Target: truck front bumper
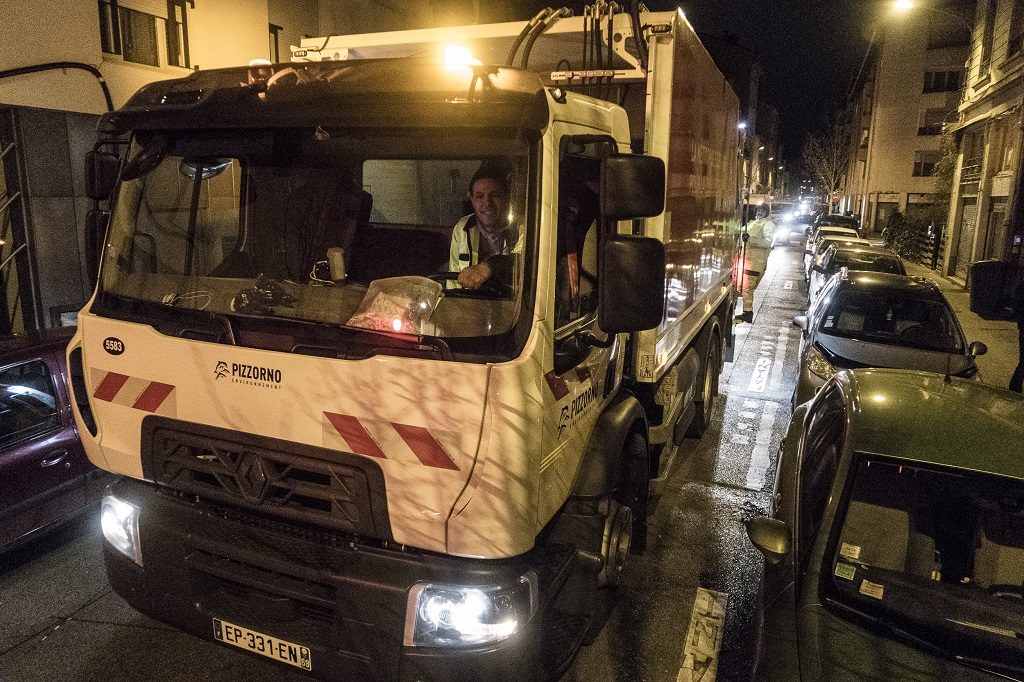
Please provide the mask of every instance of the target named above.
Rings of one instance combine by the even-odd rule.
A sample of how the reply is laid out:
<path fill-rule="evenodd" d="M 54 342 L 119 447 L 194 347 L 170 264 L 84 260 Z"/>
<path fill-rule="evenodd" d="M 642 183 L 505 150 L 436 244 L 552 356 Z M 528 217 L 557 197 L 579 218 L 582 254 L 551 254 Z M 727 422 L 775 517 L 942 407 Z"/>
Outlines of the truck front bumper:
<path fill-rule="evenodd" d="M 310 674 L 319 679 L 384 680 L 448 680 L 543 679 L 560 675 L 579 647 L 590 619 L 585 615 L 562 613 L 552 606 L 555 599 L 582 571 L 573 548 L 547 546 L 507 560 L 466 559 L 362 542 L 353 537 L 210 504 L 131 479 L 121 479 L 110 491 L 138 508 L 142 567 L 104 542 L 107 573 L 114 590 L 139 611 L 202 638 L 216 642 L 215 621 L 227 623 L 308 649 Z M 529 572 L 536 576 L 540 603 L 531 620 L 505 640 L 471 647 L 406 645 L 406 623 L 410 592 L 417 584 L 500 585 L 516 582 Z"/>

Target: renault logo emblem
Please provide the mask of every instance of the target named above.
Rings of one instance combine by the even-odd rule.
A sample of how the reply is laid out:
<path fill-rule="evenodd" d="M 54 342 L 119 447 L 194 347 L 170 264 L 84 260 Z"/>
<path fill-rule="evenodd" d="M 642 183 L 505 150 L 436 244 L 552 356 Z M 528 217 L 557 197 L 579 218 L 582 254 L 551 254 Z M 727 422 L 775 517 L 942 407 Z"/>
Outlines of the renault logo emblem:
<path fill-rule="evenodd" d="M 263 460 L 253 452 L 244 452 L 239 461 L 236 471 L 236 480 L 243 498 L 250 503 L 261 503 L 266 496 L 269 486 L 269 481 Z"/>

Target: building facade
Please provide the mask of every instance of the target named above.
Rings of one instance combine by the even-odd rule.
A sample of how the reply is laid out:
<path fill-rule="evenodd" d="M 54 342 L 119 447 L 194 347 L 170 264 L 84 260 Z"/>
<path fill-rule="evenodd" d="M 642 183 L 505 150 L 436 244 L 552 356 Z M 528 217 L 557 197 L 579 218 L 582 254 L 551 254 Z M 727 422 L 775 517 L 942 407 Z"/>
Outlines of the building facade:
<path fill-rule="evenodd" d="M 950 209 L 944 274 L 966 281 L 971 263 L 994 258 L 1023 266 L 1021 243 L 1024 232 L 1021 199 L 1015 197 L 1024 168 L 1021 164 L 1023 99 L 1024 92 L 1024 0 L 978 0 L 974 17 L 974 25 L 966 82 L 954 129 L 957 155 Z"/>
<path fill-rule="evenodd" d="M 944 199 L 937 197 L 934 174 L 941 157 L 941 140 L 944 127 L 956 122 L 970 40 L 970 27 L 956 16 L 921 9 L 905 16 L 888 18 L 878 29 L 851 90 L 846 113 L 847 138 L 850 149 L 844 196 L 840 209 L 859 215 L 868 232 L 879 234 L 894 210 L 926 222 L 941 222 L 935 207 L 944 205 Z"/>

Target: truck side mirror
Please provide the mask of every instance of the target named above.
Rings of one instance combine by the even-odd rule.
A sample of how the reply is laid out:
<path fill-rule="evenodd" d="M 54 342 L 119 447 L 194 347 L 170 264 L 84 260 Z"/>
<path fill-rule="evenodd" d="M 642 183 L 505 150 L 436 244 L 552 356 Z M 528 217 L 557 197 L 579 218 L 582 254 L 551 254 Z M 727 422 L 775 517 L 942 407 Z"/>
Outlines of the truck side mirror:
<path fill-rule="evenodd" d="M 604 217 L 611 220 L 626 220 L 657 216 L 663 212 L 665 200 L 665 166 L 663 160 L 654 156 L 619 154 L 614 154 L 603 158 L 601 162 L 601 210 Z"/>
<path fill-rule="evenodd" d="M 606 333 L 634 332 L 653 328 L 661 323 L 663 315 L 665 284 L 665 256 L 664 245 L 654 238 L 625 235 L 619 235 L 607 239 L 602 247 L 598 315 L 598 325 Z"/>
<path fill-rule="evenodd" d="M 89 198 L 98 201 L 108 200 L 115 186 L 120 163 L 119 157 L 112 153 L 93 150 L 86 154 L 85 163 L 86 193 Z"/>
<path fill-rule="evenodd" d="M 85 236 L 85 258 L 90 287 L 94 286 L 97 280 L 102 250 L 109 218 L 109 212 L 98 209 L 92 209 L 86 213 Z"/>

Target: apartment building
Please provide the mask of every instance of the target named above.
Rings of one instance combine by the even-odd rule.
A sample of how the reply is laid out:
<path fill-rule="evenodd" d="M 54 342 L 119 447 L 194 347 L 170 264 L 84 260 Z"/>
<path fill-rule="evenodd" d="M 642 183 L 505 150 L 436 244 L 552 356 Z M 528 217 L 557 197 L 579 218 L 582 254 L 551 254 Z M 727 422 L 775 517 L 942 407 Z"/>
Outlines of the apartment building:
<path fill-rule="evenodd" d="M 951 10 L 939 12 L 923 6 L 901 16 L 887 15 L 881 18 L 861 68 L 852 84 L 846 115 L 850 153 L 842 210 L 858 214 L 868 231 L 877 234 L 883 229 L 890 214 L 897 209 L 909 217 L 932 221 L 937 203 L 941 206 L 943 200 L 935 196 L 935 168 L 941 156 L 941 137 L 944 127 L 956 122 L 971 34 L 969 25 L 961 16 L 969 16 L 969 3 L 949 3 Z"/>
<path fill-rule="evenodd" d="M 1021 243 L 1024 236 L 1023 204 L 1014 194 L 1019 192 L 1018 181 L 1024 168 L 1021 163 L 1024 71 L 1024 0 L 977 0 L 968 71 L 957 123 L 953 128 L 957 144 L 957 160 L 949 217 L 950 229 L 948 233 L 943 273 L 966 281 L 971 262 L 988 259 L 997 259 L 1023 265 Z"/>
<path fill-rule="evenodd" d="M 289 47 L 304 37 L 512 19 L 505 3 L 490 3 L 482 10 L 480 1 L 442 0 L 410 3 L 366 0 L 67 0 L 57 3 L 29 0 L 5 3 L 0 28 L 0 334 L 71 324 L 91 291 L 84 259 L 84 220 L 91 203 L 85 196 L 84 155 L 94 146 L 97 117 L 108 109 L 104 85 L 115 108 L 142 86 L 153 81 L 186 76 L 194 69 L 240 65 L 254 58 L 289 61 Z M 45 69 L 26 72 L 26 66 Z"/>

